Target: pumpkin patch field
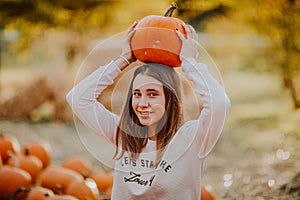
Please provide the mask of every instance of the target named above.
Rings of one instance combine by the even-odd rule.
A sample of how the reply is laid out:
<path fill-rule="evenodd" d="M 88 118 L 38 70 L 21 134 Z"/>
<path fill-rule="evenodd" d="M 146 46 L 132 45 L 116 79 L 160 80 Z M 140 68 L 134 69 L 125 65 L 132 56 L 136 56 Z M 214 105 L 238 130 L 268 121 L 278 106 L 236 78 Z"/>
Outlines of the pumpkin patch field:
<path fill-rule="evenodd" d="M 50 143 L 44 140 L 30 139 L 22 145 L 14 135 L 4 133 L 0 135 L 0 156 L 7 159 L 0 159 L 0 199 L 3 200 L 93 200 L 110 199 L 113 185 L 113 170 L 112 170 L 100 163 L 92 163 L 93 159 L 79 152 L 74 152 L 74 156 L 60 157 L 56 156 L 57 152 Z M 202 184 L 202 200 L 215 200 L 215 195 L 209 191 Z"/>
<path fill-rule="evenodd" d="M 74 4 L 101 2 L 104 6 L 112 4 L 111 8 L 76 13 L 71 10 L 48 8 L 47 12 L 58 16 L 45 18 L 64 21 L 57 28 L 32 25 L 13 19 L 6 29 L 0 31 L 1 52 L 0 87 L 0 200 L 101 200 L 110 199 L 114 182 L 114 165 L 113 156 L 116 149 L 103 136 L 95 134 L 84 126 L 73 114 L 66 100 L 66 95 L 73 86 L 93 71 L 117 58 L 120 54 L 126 33 L 125 31 L 134 20 L 140 20 L 130 42 L 137 61 L 124 70 L 124 74 L 116 78 L 113 85 L 108 86 L 98 99 L 107 109 L 119 115 L 123 106 L 133 69 L 143 62 L 165 62 L 179 72 L 183 81 L 183 107 L 185 120 L 198 118 L 202 108 L 201 102 L 181 70 L 178 53 L 181 43 L 175 33 L 177 29 L 185 36 L 187 35 L 178 14 L 185 11 L 185 17 L 195 17 L 193 25 L 201 19 L 205 19 L 196 30 L 199 37 L 199 62 L 205 63 L 214 76 L 224 85 L 232 104 L 222 133 L 217 143 L 206 159 L 203 173 L 202 200 L 300 200 L 300 108 L 296 109 L 290 96 L 295 95 L 300 100 L 299 35 L 292 31 L 299 30 L 299 20 L 288 21 L 294 16 L 299 16 L 299 1 L 222 1 L 230 7 L 226 16 L 211 18 L 211 14 L 228 9 L 215 1 L 176 1 L 186 3 L 187 7 L 182 6 L 172 15 L 172 7 L 163 15 L 163 0 L 141 1 L 127 0 L 129 1 L 55 1 L 55 4 L 75 3 Z M 45 10 L 44 3 L 49 1 L 29 1 L 0 1 L 0 7 L 4 8 L 0 15 L 9 8 L 6 4 L 13 3 L 19 6 L 19 2 L 42 3 L 35 6 L 26 6 Z M 292 73 L 294 81 L 287 79 L 289 64 L 298 69 Z M 274 41 L 261 32 L 268 29 L 274 36 Z M 197 15 L 196 8 L 204 11 L 209 8 L 205 15 Z M 22 7 L 21 14 L 32 18 L 32 12 L 25 12 Z M 294 93 L 285 87 L 294 83 Z M 273 11 L 274 15 L 258 16 Z M 24 34 L 18 29 L 26 26 Z M 88 21 L 86 17 L 88 13 L 93 13 Z M 96 22 L 102 18 L 103 25 Z M 294 5 L 288 9 L 287 4 Z M 105 10 L 109 11 L 109 15 L 105 14 Z M 284 27 L 292 24 L 292 28 Z M 257 25 L 258 30 L 252 28 Z"/>
<path fill-rule="evenodd" d="M 56 152 L 50 142 L 43 140 L 29 140 L 22 145 L 14 135 L 3 133 L 0 136 L 0 151 L 1 155 L 0 176 L 0 200 L 55 200 L 60 200 L 64 199 L 69 200 L 96 200 L 110 198 L 113 181 L 113 171 L 104 168 L 95 170 L 92 166 L 91 160 L 81 155 L 76 155 L 64 158 L 61 162 L 52 159 L 57 159 Z"/>
<path fill-rule="evenodd" d="M 300 156 L 299 136 L 300 130 L 300 111 L 292 108 L 288 91 L 283 91 L 277 77 L 264 71 L 260 73 L 245 71 L 227 71 L 223 76 L 224 83 L 232 102 L 232 106 L 222 134 L 217 144 L 206 160 L 203 179 L 204 189 L 212 193 L 215 199 L 227 200 L 238 199 L 271 199 L 287 200 L 300 198 L 298 193 L 300 186 L 299 176 Z M 38 199 L 53 200 L 63 199 L 68 200 L 82 199 L 82 194 L 95 198 L 104 199 L 109 197 L 111 193 L 113 158 L 114 149 L 103 137 L 93 134 L 78 121 L 73 121 L 71 112 L 66 109 L 56 112 L 50 101 L 46 101 L 39 108 L 31 113 L 30 120 L 23 120 L 19 118 L 0 120 L 0 149 L 1 153 L 0 166 L 0 188 L 1 200 L 9 199 L 11 195 L 15 195 L 14 199 L 37 199 L 35 195 L 39 195 Z M 59 98 L 54 99 L 65 103 L 65 96 L 71 84 L 63 84 L 56 86 L 61 80 L 68 81 L 56 72 L 48 74 L 58 79 L 53 79 L 54 91 L 59 91 Z M 5 73 L 5 77 L 13 77 L 19 81 L 23 78 L 30 79 L 30 74 L 23 72 L 19 74 L 15 71 Z M 54 117 L 49 119 L 70 119 L 64 122 L 57 120 L 43 120 L 49 113 L 60 114 L 67 114 L 59 117 Z M 119 97 L 121 93 L 112 93 L 117 102 L 102 100 L 108 104 L 121 105 Z M 12 102 L 15 103 L 29 91 L 34 91 L 34 87 L 24 93 L 19 93 L 20 89 L 17 86 L 16 90 L 20 95 Z M 100 48 L 97 53 L 105 52 L 112 55 L 104 54 L 110 59 L 116 55 Z M 188 117 L 194 118 L 197 113 L 191 109 L 187 109 Z M 16 109 L 8 111 L 26 111 L 25 107 L 9 107 Z M 27 95 L 28 99 L 24 102 L 32 102 L 32 97 Z M 61 104 L 55 104 L 62 108 L 70 108 Z M 40 84 L 44 91 L 47 84 Z M 111 108 L 118 113 L 119 107 Z M 190 101 L 187 108 L 193 107 Z M 124 82 L 122 78 L 118 87 Z M 5 79 L 8 85 L 9 80 Z M 58 181 L 55 177 L 59 177 Z"/>
<path fill-rule="evenodd" d="M 228 200 L 237 199 L 277 199 L 281 200 L 300 199 L 296 188 L 300 188 L 299 173 L 300 160 L 299 131 L 300 115 L 299 110 L 293 110 L 287 93 L 282 93 L 276 77 L 263 73 L 259 75 L 252 72 L 228 72 L 223 77 L 233 104 L 222 134 L 217 144 L 206 160 L 203 179 L 204 187 L 202 191 L 207 190 L 216 199 Z M 73 122 L 47 121 L 42 122 L 15 120 L 8 120 L 2 119 L 0 123 L 0 150 L 1 154 L 0 165 L 0 189 L 1 199 L 8 199 L 11 195 L 15 195 L 14 199 L 36 199 L 35 195 L 39 195 L 38 200 L 63 199 L 69 200 L 82 199 L 82 194 L 87 195 L 91 198 L 105 199 L 111 195 L 111 189 L 113 174 L 113 158 L 114 148 L 103 137 L 94 134 L 77 120 Z M 194 114 L 188 111 L 189 115 Z"/>

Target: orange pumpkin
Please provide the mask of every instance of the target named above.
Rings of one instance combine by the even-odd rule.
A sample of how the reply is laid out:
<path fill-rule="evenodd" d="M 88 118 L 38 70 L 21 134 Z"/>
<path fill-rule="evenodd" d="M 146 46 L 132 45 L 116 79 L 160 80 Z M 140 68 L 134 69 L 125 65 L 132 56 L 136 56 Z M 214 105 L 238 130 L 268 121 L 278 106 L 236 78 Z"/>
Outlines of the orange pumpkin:
<path fill-rule="evenodd" d="M 38 186 L 31 188 L 26 198 L 26 200 L 46 200 L 50 197 L 53 197 L 54 195 L 53 191 L 47 188 L 42 187 Z"/>
<path fill-rule="evenodd" d="M 34 156 L 30 155 L 28 155 L 28 151 L 25 152 L 27 152 L 24 156 L 23 154 L 13 155 L 8 159 L 7 164 L 10 166 L 16 167 L 22 169 L 26 171 L 30 174 L 32 179 L 32 183 L 34 183 L 36 179 L 36 178 L 43 168 L 43 164 L 42 164 L 41 160 Z"/>
<path fill-rule="evenodd" d="M 96 183 L 99 191 L 102 192 L 103 192 L 109 188 L 113 186 L 113 181 L 114 177 L 113 176 L 113 172 L 109 171 L 100 171 L 96 173 L 92 176 L 92 178 Z"/>
<path fill-rule="evenodd" d="M 205 185 L 202 185 L 201 188 L 201 196 L 200 200 L 215 200 L 215 196 L 205 188 Z"/>
<path fill-rule="evenodd" d="M 9 157 L 9 152 L 15 153 L 19 153 L 21 148 L 20 145 L 20 144 L 16 137 L 13 136 L 8 134 L 0 134 L 0 152 L 2 159 L 3 163 L 5 164 L 7 161 Z"/>
<path fill-rule="evenodd" d="M 50 189 L 55 193 L 57 194 L 64 193 L 69 184 L 76 181 L 81 181 L 83 180 L 83 176 L 77 172 L 73 171 L 73 170 L 58 166 L 49 166 L 41 172 L 39 178 L 38 176 L 37 182 L 42 186 Z"/>
<path fill-rule="evenodd" d="M 88 178 L 84 180 L 81 180 L 70 183 L 66 190 L 65 194 L 74 196 L 75 197 L 79 199 L 86 200 L 84 199 L 93 200 L 98 200 L 99 198 L 99 192 L 96 184 L 94 180 L 90 178 Z"/>
<path fill-rule="evenodd" d="M 1 154 L 0 152 L 0 167 L 4 166 L 3 165 Z"/>
<path fill-rule="evenodd" d="M 62 164 L 63 167 L 73 170 L 79 173 L 84 177 L 90 177 L 92 173 L 92 169 L 91 164 L 89 161 L 84 158 L 80 156 L 73 156 L 65 160 Z"/>
<path fill-rule="evenodd" d="M 31 177 L 29 173 L 21 169 L 14 167 L 7 166 L 3 166 L 0 170 L 0 199 L 3 200 L 9 200 L 15 191 L 22 187 L 29 187 L 31 183 Z"/>
<path fill-rule="evenodd" d="M 25 151 L 28 151 L 28 154 L 31 155 L 38 157 L 42 162 L 43 166 L 43 168 L 47 167 L 51 162 L 51 146 L 48 142 L 44 141 L 30 141 L 26 143 L 22 149 L 23 154 L 25 154 Z"/>
<path fill-rule="evenodd" d="M 13 193 L 10 198 L 10 200 L 22 200 L 26 199 L 27 196 L 30 190 L 31 189 L 26 187 L 22 187 L 20 188 L 13 192 Z"/>
<path fill-rule="evenodd" d="M 131 46 L 134 56 L 139 60 L 143 62 L 150 62 L 161 63 L 173 67 L 177 67 L 181 65 L 181 61 L 179 57 L 182 43 L 175 31 L 177 29 L 186 36 L 186 33 L 183 27 L 184 22 L 177 18 L 171 17 L 173 12 L 178 6 L 173 2 L 171 6 L 168 10 L 164 16 L 153 15 L 147 16 L 140 20 L 135 28 L 134 34 L 131 40 Z"/>
<path fill-rule="evenodd" d="M 79 200 L 79 199 L 73 196 L 69 195 L 53 195 L 55 196 L 48 197 L 47 200 Z"/>
<path fill-rule="evenodd" d="M 111 199 L 112 191 L 112 187 L 107 188 L 104 192 L 103 195 L 103 197 L 106 199 Z"/>

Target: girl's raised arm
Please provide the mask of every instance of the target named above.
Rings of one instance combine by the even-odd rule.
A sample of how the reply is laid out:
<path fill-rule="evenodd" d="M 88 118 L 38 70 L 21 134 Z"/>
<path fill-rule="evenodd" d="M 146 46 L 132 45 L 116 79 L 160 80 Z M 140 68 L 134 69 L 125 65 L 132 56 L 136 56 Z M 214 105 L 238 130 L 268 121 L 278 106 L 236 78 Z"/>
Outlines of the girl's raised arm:
<path fill-rule="evenodd" d="M 98 96 L 102 93 L 105 88 L 113 83 L 115 78 L 121 73 L 121 70 L 125 69 L 130 63 L 136 60 L 134 57 L 130 48 L 130 41 L 134 31 L 134 27 L 138 24 L 136 20 L 129 28 L 127 32 L 127 36 L 123 44 L 122 48 L 122 52 L 120 56 L 105 66 L 100 67 L 88 76 L 81 81 L 68 93 L 66 98 L 72 109 L 74 113 L 86 126 L 96 133 L 100 133 L 107 137 L 107 139 L 113 143 L 115 143 L 115 137 L 116 129 L 118 125 L 119 121 L 119 117 L 108 110 L 101 103 L 97 101 Z"/>
<path fill-rule="evenodd" d="M 197 120 L 193 120 L 187 123 L 187 127 L 190 132 L 195 132 L 195 143 L 199 149 L 199 158 L 205 158 L 212 149 L 216 143 L 223 129 L 225 121 L 227 117 L 230 106 L 230 101 L 223 86 L 210 74 L 205 64 L 195 62 L 198 55 L 197 46 L 196 42 L 197 38 L 196 34 L 194 30 L 191 26 L 187 25 L 186 24 L 185 29 L 187 32 L 187 39 L 178 31 L 176 32 L 182 41 L 182 47 L 180 55 L 182 62 L 182 68 L 186 75 L 188 79 L 194 83 L 195 87 L 194 89 L 195 93 L 200 94 L 201 98 L 203 102 L 203 108 L 198 119 Z"/>
<path fill-rule="evenodd" d="M 73 112 L 80 120 L 84 125 L 91 129 L 95 133 L 104 135 L 107 139 L 113 143 L 115 143 L 115 139 L 114 137 L 118 123 L 118 117 L 105 108 L 101 103 L 97 101 L 98 97 L 107 86 L 112 84 L 115 77 L 120 74 L 121 71 L 114 61 L 111 61 L 108 65 L 100 67 L 91 74 L 85 78 L 69 91 L 66 98 L 71 107 Z"/>

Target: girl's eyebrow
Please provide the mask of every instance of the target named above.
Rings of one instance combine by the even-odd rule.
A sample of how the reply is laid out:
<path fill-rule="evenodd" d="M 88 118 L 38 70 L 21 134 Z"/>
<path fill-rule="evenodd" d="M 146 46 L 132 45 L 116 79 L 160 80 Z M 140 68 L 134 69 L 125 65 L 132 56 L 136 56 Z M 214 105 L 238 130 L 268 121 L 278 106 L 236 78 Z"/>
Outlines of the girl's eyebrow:
<path fill-rule="evenodd" d="M 145 91 L 150 92 L 160 92 L 158 90 L 154 89 L 148 89 Z M 133 92 L 139 92 L 141 90 L 139 89 L 134 89 Z"/>
<path fill-rule="evenodd" d="M 145 91 L 150 92 L 160 92 L 158 90 L 154 89 L 148 89 Z"/>

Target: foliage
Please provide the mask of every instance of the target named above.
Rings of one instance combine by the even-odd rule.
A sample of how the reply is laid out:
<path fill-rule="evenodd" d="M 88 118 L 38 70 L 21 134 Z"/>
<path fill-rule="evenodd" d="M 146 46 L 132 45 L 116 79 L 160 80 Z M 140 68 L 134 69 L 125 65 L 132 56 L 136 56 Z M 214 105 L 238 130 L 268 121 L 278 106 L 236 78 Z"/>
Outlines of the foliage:
<path fill-rule="evenodd" d="M 212 18 L 218 17 L 225 16 L 230 13 L 231 8 L 231 4 L 227 1 L 209 1 L 205 0 L 201 1 L 193 0 L 177 0 L 176 2 L 178 5 L 178 16 L 182 17 L 183 18 L 194 27 L 198 30 L 202 30 L 202 32 L 205 28 L 206 23 Z"/>
<path fill-rule="evenodd" d="M 123 1 L 113 0 L 88 0 L 82 1 L 60 0 L 6 0 L 0 2 L 0 34 L 2 29 L 5 38 L 10 37 L 16 33 L 14 38 L 8 41 L 4 41 L 4 37 L 1 38 L 2 44 L 0 50 L 10 50 L 12 54 L 19 56 L 30 48 L 31 44 L 40 39 L 50 30 L 60 31 L 69 36 L 65 41 L 66 60 L 73 63 L 74 57 L 82 47 L 78 47 L 78 43 L 86 43 L 83 38 L 89 38 L 89 40 L 96 38 L 115 32 L 124 31 L 134 21 L 150 14 L 163 14 L 170 4 L 166 1 L 154 0 L 150 3 L 146 1 L 141 1 L 127 0 Z"/>
<path fill-rule="evenodd" d="M 298 20 L 300 17 L 300 0 L 265 0 L 263 1 L 253 0 L 254 4 L 260 6 L 252 7 L 252 15 L 248 16 L 248 20 L 252 26 L 256 28 L 260 33 L 265 34 L 272 40 L 271 50 L 273 53 L 271 59 L 275 59 L 277 62 L 280 69 L 284 85 L 290 90 L 293 98 L 295 107 L 298 108 L 300 107 L 300 88 L 297 88 L 296 85 L 295 78 L 300 71 L 300 41 L 300 31 L 299 33 L 300 25 L 300 21 Z"/>
<path fill-rule="evenodd" d="M 299 33 L 300 25 L 300 0 L 252 0 L 248 1 L 226 0 L 221 0 L 211 1 L 205 0 L 201 1 L 191 0 L 177 0 L 179 7 L 178 15 L 183 17 L 197 28 L 202 31 L 211 20 L 213 18 L 223 16 L 231 18 L 232 22 L 243 23 L 245 27 L 251 28 L 256 31 L 256 35 L 264 36 L 268 37 L 270 44 L 264 46 L 270 53 L 264 58 L 268 63 L 268 67 L 274 71 L 274 69 L 281 72 L 281 76 L 284 84 L 291 92 L 295 107 L 300 107 L 300 88 L 296 87 L 295 77 L 299 76 L 300 68 L 300 41 L 300 31 Z"/>
<path fill-rule="evenodd" d="M 124 31 L 134 21 L 149 15 L 163 15 L 172 1 L 168 0 L 139 1 L 133 0 L 87 0 L 83 1 L 61 0 L 5 0 L 0 2 L 0 34 L 11 35 L 15 34 L 14 38 L 1 44 L 0 51 L 12 51 L 11 55 L 16 59 L 22 56 L 21 52 L 33 50 L 28 47 L 47 34 L 49 30 L 63 33 L 63 52 L 68 65 L 72 66 L 76 55 L 85 48 L 82 44 L 88 45 L 86 41 L 105 37 L 109 34 Z M 291 91 L 296 107 L 300 105 L 300 99 L 294 78 L 300 72 L 300 41 L 299 37 L 300 21 L 300 0 L 251 0 L 247 1 L 231 0 L 175 0 L 179 8 L 173 15 L 193 25 L 200 32 L 206 32 L 208 27 L 220 25 L 217 21 L 227 21 L 216 28 L 227 38 L 225 42 L 230 42 L 231 38 L 238 37 L 238 34 L 252 35 L 256 29 L 254 42 L 252 36 L 247 43 L 255 42 L 263 43 L 264 47 L 264 55 L 254 59 L 249 52 L 258 50 L 242 49 L 244 62 L 242 66 L 253 69 L 253 62 L 262 62 L 265 68 L 274 69 L 281 72 L 283 82 Z M 268 37 L 268 47 L 262 42 L 255 39 Z M 230 29 L 236 29 L 233 36 Z M 244 32 L 237 32 L 244 28 Z"/>

